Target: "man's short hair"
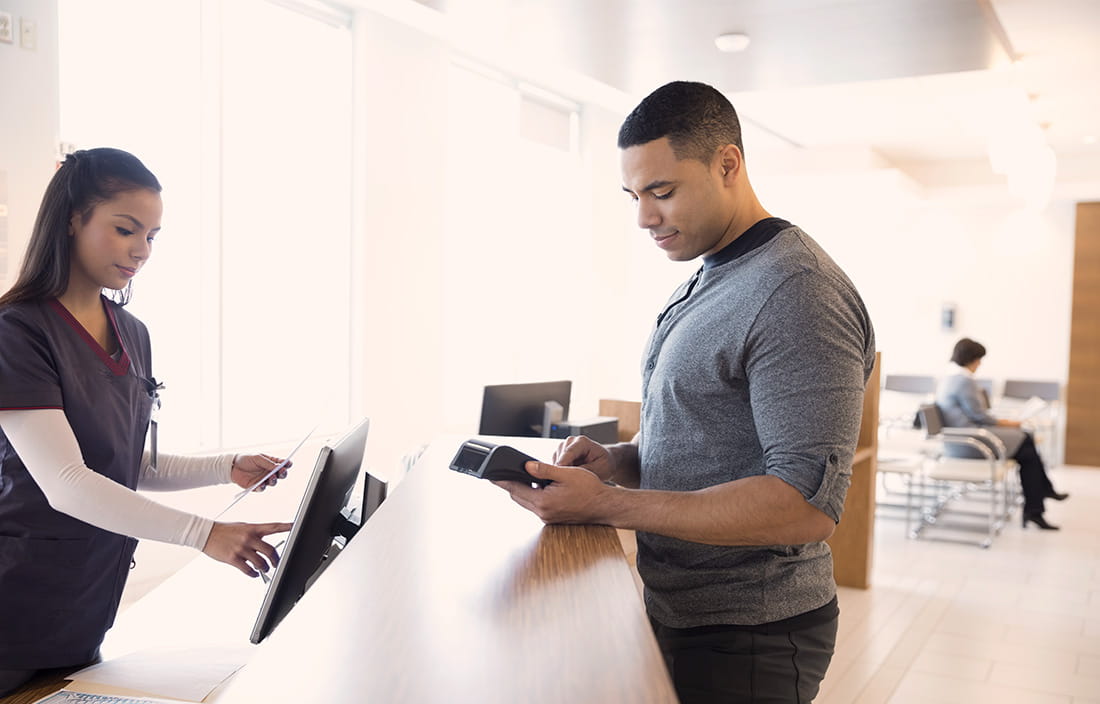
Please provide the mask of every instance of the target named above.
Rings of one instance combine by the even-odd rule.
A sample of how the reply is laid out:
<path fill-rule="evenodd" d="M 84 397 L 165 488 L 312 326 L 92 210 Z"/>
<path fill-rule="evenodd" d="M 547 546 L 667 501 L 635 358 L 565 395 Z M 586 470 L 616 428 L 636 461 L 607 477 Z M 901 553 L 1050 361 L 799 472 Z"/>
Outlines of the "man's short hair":
<path fill-rule="evenodd" d="M 953 350 L 951 361 L 960 366 L 967 366 L 986 355 L 986 348 L 981 344 L 969 338 L 962 338 L 956 344 Z"/>
<path fill-rule="evenodd" d="M 734 144 L 743 153 L 740 123 L 734 107 L 720 91 L 704 83 L 677 81 L 665 85 L 652 92 L 627 116 L 619 131 L 618 148 L 624 149 L 667 137 L 677 159 L 690 158 L 709 163 L 716 150 L 728 144 Z"/>

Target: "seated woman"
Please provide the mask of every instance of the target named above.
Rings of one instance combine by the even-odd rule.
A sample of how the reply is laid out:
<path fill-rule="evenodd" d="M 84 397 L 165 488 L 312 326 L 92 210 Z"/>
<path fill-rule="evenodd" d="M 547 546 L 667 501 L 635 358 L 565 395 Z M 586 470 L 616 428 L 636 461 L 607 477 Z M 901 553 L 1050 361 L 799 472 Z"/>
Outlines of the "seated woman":
<path fill-rule="evenodd" d="M 965 337 L 954 346 L 951 361 L 959 367 L 958 372 L 944 378 L 937 389 L 936 404 L 940 407 L 946 427 L 984 427 L 999 437 L 1006 446 L 1007 454 L 1019 463 L 1021 483 L 1025 501 L 1022 522 L 1025 528 L 1029 521 L 1046 530 L 1058 530 L 1057 526 L 1049 524 L 1043 517 L 1045 498 L 1052 498 L 1062 502 L 1069 494 L 1056 492 L 1047 475 L 1031 434 L 1021 429 L 1020 421 L 996 418 L 989 413 L 987 399 L 973 376 L 986 353 L 984 345 Z"/>

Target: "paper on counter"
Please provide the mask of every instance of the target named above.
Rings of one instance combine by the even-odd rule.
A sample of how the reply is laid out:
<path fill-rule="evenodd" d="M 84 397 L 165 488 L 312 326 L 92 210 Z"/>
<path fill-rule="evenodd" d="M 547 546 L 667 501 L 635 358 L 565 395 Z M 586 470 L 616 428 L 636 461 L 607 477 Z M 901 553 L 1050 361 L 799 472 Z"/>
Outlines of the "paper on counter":
<path fill-rule="evenodd" d="M 252 646 L 176 649 L 154 649 L 137 651 L 87 667 L 69 676 L 73 682 L 90 682 L 158 696 L 201 702 L 212 690 L 246 663 L 253 652 Z M 94 699 L 86 701 L 99 703 Z"/>
<path fill-rule="evenodd" d="M 58 691 L 38 700 L 33 704 L 177 704 L 179 702 L 161 699 L 103 694 L 93 694 L 69 690 L 65 689 Z"/>

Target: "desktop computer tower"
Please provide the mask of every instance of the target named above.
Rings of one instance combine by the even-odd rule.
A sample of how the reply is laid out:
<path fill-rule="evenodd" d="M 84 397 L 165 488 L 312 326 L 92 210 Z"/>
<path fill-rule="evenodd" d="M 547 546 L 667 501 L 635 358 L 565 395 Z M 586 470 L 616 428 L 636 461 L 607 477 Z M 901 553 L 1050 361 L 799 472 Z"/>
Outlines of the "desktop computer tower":
<path fill-rule="evenodd" d="M 551 424 L 550 437 L 557 438 L 565 438 L 569 436 L 586 436 L 602 444 L 612 444 L 618 442 L 618 418 L 612 417 L 599 416 L 587 419 L 562 421 Z"/>

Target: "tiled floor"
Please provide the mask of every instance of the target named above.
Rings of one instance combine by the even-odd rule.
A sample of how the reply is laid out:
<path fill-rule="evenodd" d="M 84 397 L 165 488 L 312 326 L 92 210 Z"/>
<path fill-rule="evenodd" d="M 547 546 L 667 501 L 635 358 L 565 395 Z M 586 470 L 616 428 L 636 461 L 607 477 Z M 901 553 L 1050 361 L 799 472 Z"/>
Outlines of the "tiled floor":
<path fill-rule="evenodd" d="M 1060 468 L 1050 472 L 1057 489 L 1073 494 L 1065 503 L 1048 502 L 1047 519 L 1063 528 L 1058 533 L 1020 528 L 1017 515 L 990 548 L 905 539 L 903 522 L 886 516 L 876 521 L 874 581 L 871 590 L 840 589 L 841 615 L 837 651 L 816 703 L 826 704 L 1100 704 L 1100 468 Z M 145 541 L 139 550 L 138 565 L 126 589 L 125 606 L 198 554 L 193 551 Z M 275 506 L 257 501 L 257 515 L 242 520 L 260 519 Z M 296 492 L 288 491 L 283 496 L 271 495 L 266 500 L 291 504 Z M 224 489 L 207 500 L 212 507 L 224 503 Z"/>
<path fill-rule="evenodd" d="M 1063 529 L 1056 532 L 1020 528 L 1018 513 L 989 549 L 960 544 L 905 539 L 903 522 L 884 517 L 876 521 L 874 580 L 870 590 L 840 589 L 841 620 L 836 652 L 817 704 L 1100 704 L 1100 469 L 1064 467 L 1050 472 L 1056 488 L 1072 493 L 1066 502 L 1048 501 L 1046 518 Z"/>

